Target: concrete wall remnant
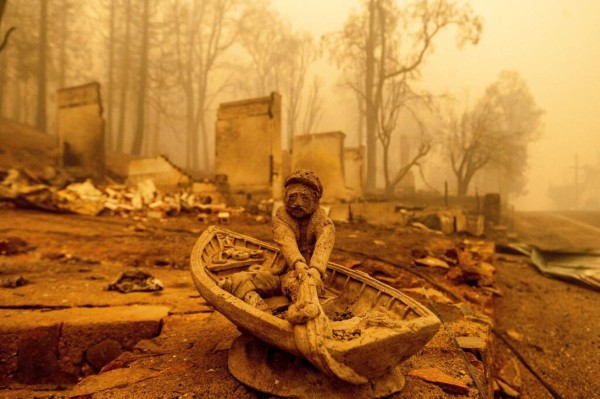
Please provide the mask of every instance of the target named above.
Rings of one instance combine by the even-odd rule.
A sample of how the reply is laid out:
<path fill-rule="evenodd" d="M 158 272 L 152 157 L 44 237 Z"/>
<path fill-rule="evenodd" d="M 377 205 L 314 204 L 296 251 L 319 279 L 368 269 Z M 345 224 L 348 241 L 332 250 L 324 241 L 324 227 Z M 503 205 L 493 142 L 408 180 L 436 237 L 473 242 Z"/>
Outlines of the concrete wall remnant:
<path fill-rule="evenodd" d="M 349 204 L 332 204 L 329 210 L 328 215 L 331 220 L 335 222 L 342 222 L 346 223 L 350 222 L 351 217 L 350 206 Z"/>
<path fill-rule="evenodd" d="M 365 149 L 364 145 L 359 147 L 349 148 L 344 148 L 344 170 L 345 184 L 352 192 L 352 197 L 362 197 L 363 178 L 364 166 L 364 159 Z"/>
<path fill-rule="evenodd" d="M 281 96 L 275 92 L 269 96 L 225 103 L 220 104 L 217 117 L 216 128 L 216 139 L 215 174 L 228 175 L 228 183 L 232 193 L 242 193 L 278 199 L 282 197 L 282 162 L 281 133 Z"/>
<path fill-rule="evenodd" d="M 323 197 L 322 202 L 333 202 L 350 199 L 352 195 L 352 190 L 348 189 L 345 184 L 344 161 L 344 144 L 345 134 L 339 131 L 322 133 L 297 135 L 293 140 L 292 163 L 292 171 L 301 168 L 310 169 L 319 176 L 324 188 Z"/>
<path fill-rule="evenodd" d="M 191 177 L 176 166 L 164 155 L 162 155 L 152 158 L 147 158 L 133 159 L 129 161 L 127 177 L 127 183 L 134 185 L 147 179 L 151 179 L 158 189 L 167 191 L 190 185 L 192 180 Z"/>
<path fill-rule="evenodd" d="M 58 134 L 59 140 L 60 162 L 62 167 L 77 169 L 84 175 L 102 179 L 105 173 L 104 124 L 100 94 L 100 83 L 93 82 L 80 86 L 62 89 L 58 91 Z"/>
<path fill-rule="evenodd" d="M 357 222 L 365 222 L 374 225 L 381 225 L 385 226 L 398 225 L 405 225 L 410 217 L 410 215 L 406 213 L 396 211 L 396 203 L 392 202 L 358 202 L 350 204 L 350 221 Z"/>
<path fill-rule="evenodd" d="M 496 225 L 500 223 L 501 215 L 501 198 L 500 194 L 496 193 L 489 193 L 484 195 L 483 202 L 483 213 L 486 220 L 492 224 Z"/>
<path fill-rule="evenodd" d="M 191 188 L 191 192 L 195 195 L 201 197 L 204 204 L 221 204 L 225 203 L 225 199 L 223 195 L 219 189 L 219 187 L 216 183 L 207 181 L 201 182 L 193 182 Z"/>

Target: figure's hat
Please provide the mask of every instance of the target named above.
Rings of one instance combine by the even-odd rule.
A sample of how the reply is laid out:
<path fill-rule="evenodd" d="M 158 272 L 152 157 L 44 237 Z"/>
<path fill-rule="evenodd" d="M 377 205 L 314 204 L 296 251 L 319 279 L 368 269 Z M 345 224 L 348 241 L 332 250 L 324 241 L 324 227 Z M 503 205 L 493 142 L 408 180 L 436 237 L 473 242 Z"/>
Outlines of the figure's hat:
<path fill-rule="evenodd" d="M 293 172 L 286 178 L 284 183 L 284 187 L 294 183 L 299 183 L 308 186 L 313 189 L 317 193 L 317 197 L 321 198 L 323 191 L 322 185 L 318 176 L 311 171 L 307 169 L 298 169 Z"/>

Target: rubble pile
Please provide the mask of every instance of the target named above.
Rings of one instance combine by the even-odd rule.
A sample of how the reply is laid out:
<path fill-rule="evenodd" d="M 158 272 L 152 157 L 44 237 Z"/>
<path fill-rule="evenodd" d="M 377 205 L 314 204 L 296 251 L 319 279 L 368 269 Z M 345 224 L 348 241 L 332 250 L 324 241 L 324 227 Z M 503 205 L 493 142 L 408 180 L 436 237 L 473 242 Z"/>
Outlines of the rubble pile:
<path fill-rule="evenodd" d="M 19 237 L 5 237 L 0 239 L 0 256 L 7 255 L 14 255 L 26 252 L 34 248 Z"/>
<path fill-rule="evenodd" d="M 121 273 L 119 277 L 112 283 L 108 286 L 108 290 L 114 290 L 123 293 L 136 292 L 134 291 L 145 292 L 161 291 L 164 287 L 162 281 L 151 275 L 141 270 L 136 270 L 134 271 L 128 271 Z"/>
<path fill-rule="evenodd" d="M 453 209 L 440 209 L 430 208 L 407 212 L 402 212 L 407 215 L 408 223 L 413 226 L 435 231 L 440 231 L 445 234 L 466 233 L 478 237 L 484 235 L 485 223 L 485 216 L 474 213 L 469 213 L 464 210 L 455 208 Z"/>
<path fill-rule="evenodd" d="M 143 180 L 132 186 L 113 183 L 98 187 L 89 179 L 82 182 L 75 182 L 62 171 L 52 168 L 47 168 L 43 175 L 35 176 L 23 170 L 12 169 L 0 170 L 0 202 L 10 202 L 19 207 L 42 209 L 48 211 L 70 213 L 93 216 L 109 213 L 125 216 L 130 214 L 143 215 L 149 218 L 159 219 L 184 212 L 208 215 L 217 214 L 229 211 L 224 204 L 214 204 L 212 195 L 195 194 L 186 189 L 181 189 L 175 192 L 166 193 L 159 191 L 151 179 Z"/>
<path fill-rule="evenodd" d="M 438 254 L 433 253 L 423 248 L 414 248 L 411 252 L 413 259 L 413 263 L 418 266 L 426 266 L 430 268 L 436 268 L 444 271 L 446 279 L 452 281 L 455 285 L 464 284 L 491 289 L 495 282 L 495 267 L 493 266 L 495 255 L 495 247 L 494 243 L 488 241 L 478 240 L 477 241 L 464 239 L 457 248 L 447 248 L 444 253 Z"/>

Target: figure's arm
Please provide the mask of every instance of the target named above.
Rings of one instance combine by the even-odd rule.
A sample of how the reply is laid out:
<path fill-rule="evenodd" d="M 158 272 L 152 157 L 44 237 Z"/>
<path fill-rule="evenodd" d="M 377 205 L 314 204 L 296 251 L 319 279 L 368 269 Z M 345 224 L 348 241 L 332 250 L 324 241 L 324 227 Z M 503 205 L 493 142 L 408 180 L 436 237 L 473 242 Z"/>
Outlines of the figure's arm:
<path fill-rule="evenodd" d="M 323 277 L 334 245 L 335 237 L 335 228 L 333 222 L 328 217 L 324 216 L 325 219 L 322 225 L 317 228 L 316 234 L 317 238 L 312 256 L 310 262 L 310 267 L 318 270 Z"/>
<path fill-rule="evenodd" d="M 301 262 L 306 263 L 306 261 L 299 250 L 295 234 L 291 228 L 280 216 L 278 211 L 272 221 L 273 236 L 273 240 L 278 244 L 280 251 L 286 262 L 290 267 L 294 266 L 297 262 Z"/>

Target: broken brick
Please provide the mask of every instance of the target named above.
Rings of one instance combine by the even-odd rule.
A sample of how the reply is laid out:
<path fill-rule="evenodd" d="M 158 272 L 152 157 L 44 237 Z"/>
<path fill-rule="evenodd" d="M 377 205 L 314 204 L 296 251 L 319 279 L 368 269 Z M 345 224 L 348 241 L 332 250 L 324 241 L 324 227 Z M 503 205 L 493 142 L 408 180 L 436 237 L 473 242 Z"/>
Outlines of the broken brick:
<path fill-rule="evenodd" d="M 52 325 L 54 326 L 36 328 L 23 332 L 18 339 L 17 371 L 16 376 L 18 381 L 27 384 L 54 382 L 57 381 L 58 347 L 61 325 Z"/>
<path fill-rule="evenodd" d="M 32 248 L 25 241 L 17 237 L 9 237 L 7 238 L 0 239 L 0 255 L 14 255 L 28 251 Z"/>
<path fill-rule="evenodd" d="M 102 341 L 88 348 L 86 352 L 86 359 L 96 370 L 100 370 L 106 365 L 118 357 L 123 351 L 121 344 L 117 341 L 109 338 Z"/>
<path fill-rule="evenodd" d="M 440 370 L 436 368 L 428 368 L 426 369 L 414 369 L 409 371 L 408 375 L 418 378 L 424 381 L 432 383 L 440 387 L 444 392 L 461 395 L 468 395 L 468 387 L 462 382 L 444 373 Z"/>

